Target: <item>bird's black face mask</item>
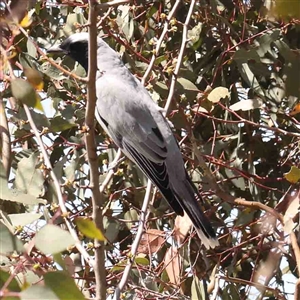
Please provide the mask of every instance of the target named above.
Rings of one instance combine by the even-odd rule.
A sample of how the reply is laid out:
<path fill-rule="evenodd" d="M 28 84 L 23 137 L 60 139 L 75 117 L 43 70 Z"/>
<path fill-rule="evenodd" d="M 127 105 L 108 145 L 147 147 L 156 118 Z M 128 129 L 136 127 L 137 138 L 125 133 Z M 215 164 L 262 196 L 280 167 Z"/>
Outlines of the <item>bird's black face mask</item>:
<path fill-rule="evenodd" d="M 87 73 L 88 71 L 88 42 L 86 41 L 81 41 L 73 42 L 69 39 L 66 39 L 62 44 L 58 46 L 54 46 L 47 50 L 48 53 L 63 53 L 69 56 L 83 66 Z"/>
<path fill-rule="evenodd" d="M 83 66 L 87 73 L 88 71 L 88 43 L 84 41 L 79 41 L 81 42 L 72 43 L 68 45 L 67 46 L 68 51 L 68 55 Z M 62 43 L 61 47 L 65 46 Z"/>

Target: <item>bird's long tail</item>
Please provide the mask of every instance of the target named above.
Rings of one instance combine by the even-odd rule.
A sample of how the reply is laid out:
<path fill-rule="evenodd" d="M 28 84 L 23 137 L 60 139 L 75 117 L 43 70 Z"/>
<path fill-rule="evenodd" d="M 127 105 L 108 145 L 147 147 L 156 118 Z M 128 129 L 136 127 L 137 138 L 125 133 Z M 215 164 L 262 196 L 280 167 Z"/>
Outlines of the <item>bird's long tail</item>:
<path fill-rule="evenodd" d="M 204 214 L 199 205 L 197 200 L 200 200 L 201 198 L 196 188 L 190 179 L 188 175 L 187 175 L 186 179 L 183 184 L 179 191 L 179 189 L 175 187 L 174 189 L 174 193 L 183 210 L 184 210 L 191 220 L 196 230 L 199 237 L 207 249 L 217 247 L 219 243 L 216 237 L 214 229 L 212 227 L 210 222 Z"/>

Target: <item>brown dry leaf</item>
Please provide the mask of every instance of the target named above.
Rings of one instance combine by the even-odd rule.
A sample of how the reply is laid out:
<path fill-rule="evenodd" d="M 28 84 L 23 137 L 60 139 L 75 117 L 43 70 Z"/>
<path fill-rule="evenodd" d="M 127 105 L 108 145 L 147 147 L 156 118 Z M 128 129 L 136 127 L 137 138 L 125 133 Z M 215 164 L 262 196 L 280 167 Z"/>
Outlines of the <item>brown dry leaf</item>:
<path fill-rule="evenodd" d="M 152 254 L 156 252 L 161 248 L 165 241 L 165 232 L 163 231 L 158 230 L 154 229 L 148 229 L 143 235 L 137 251 L 139 253 L 150 254 L 148 253 Z"/>
<path fill-rule="evenodd" d="M 180 276 L 181 264 L 181 260 L 179 255 L 178 250 L 175 246 L 171 246 L 166 252 L 164 260 L 165 269 L 168 275 L 170 282 L 176 285 L 180 285 Z"/>
<path fill-rule="evenodd" d="M 180 244 L 183 242 L 190 229 L 192 225 L 192 223 L 189 217 L 185 214 L 183 215 L 185 216 L 180 216 L 178 215 L 175 220 L 174 231 L 174 237 L 176 241 Z"/>

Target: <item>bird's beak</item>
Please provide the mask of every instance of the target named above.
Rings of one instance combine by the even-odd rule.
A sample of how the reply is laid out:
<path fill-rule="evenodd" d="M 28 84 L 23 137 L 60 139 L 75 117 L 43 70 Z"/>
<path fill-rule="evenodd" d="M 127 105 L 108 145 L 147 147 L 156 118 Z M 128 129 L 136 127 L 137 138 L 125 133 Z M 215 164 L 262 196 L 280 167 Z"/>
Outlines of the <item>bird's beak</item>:
<path fill-rule="evenodd" d="M 60 48 L 60 45 L 55 45 L 51 47 L 47 50 L 47 53 L 51 53 L 56 54 L 54 53 L 61 54 L 63 53 L 66 54 L 66 51 L 64 49 Z"/>

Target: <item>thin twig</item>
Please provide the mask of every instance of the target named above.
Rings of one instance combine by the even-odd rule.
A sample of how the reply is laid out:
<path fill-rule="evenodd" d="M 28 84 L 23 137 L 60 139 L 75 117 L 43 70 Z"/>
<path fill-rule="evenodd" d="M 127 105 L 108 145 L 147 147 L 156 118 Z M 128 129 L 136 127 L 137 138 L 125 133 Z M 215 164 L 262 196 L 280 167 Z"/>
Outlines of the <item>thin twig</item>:
<path fill-rule="evenodd" d="M 248 201 L 244 199 L 240 198 L 238 198 L 234 200 L 234 203 L 240 206 L 243 206 L 253 208 L 259 208 L 257 209 L 263 210 L 271 214 L 278 220 L 283 224 L 284 224 L 284 221 L 283 216 L 274 209 L 260 202 L 254 201 Z"/>
<path fill-rule="evenodd" d="M 96 94 L 96 86 L 95 88 L 97 65 L 97 40 L 97 29 L 96 25 L 98 12 L 96 8 L 97 4 L 95 0 L 89 0 L 89 51 L 88 56 L 89 60 L 88 65 L 87 101 L 87 103 L 85 118 L 85 124 L 89 130 L 85 135 L 86 150 L 90 169 L 90 186 L 92 193 L 92 200 L 93 218 L 96 225 L 99 230 L 104 233 L 102 210 L 104 200 L 102 194 L 99 189 L 99 182 L 98 159 L 96 151 L 94 125 L 95 108 L 97 99 Z M 105 260 L 104 241 L 100 241 L 95 239 L 94 243 L 95 247 L 95 264 L 94 268 L 95 278 L 96 300 L 106 300 L 106 281 Z"/>
<path fill-rule="evenodd" d="M 187 35 L 188 31 L 188 27 L 194 8 L 196 0 L 192 0 L 190 4 L 189 10 L 184 24 L 183 27 L 182 41 L 180 51 L 178 57 L 178 58 L 175 69 L 172 76 L 169 94 L 167 99 L 166 106 L 166 110 L 168 111 L 170 107 L 175 90 L 175 86 L 177 81 L 177 77 L 182 63 L 184 53 L 188 39 Z"/>
<path fill-rule="evenodd" d="M 256 287 L 258 289 L 265 289 L 271 291 L 277 298 L 278 299 L 284 300 L 285 298 L 281 295 L 279 290 L 273 288 L 256 282 L 250 282 L 250 281 L 239 278 L 236 278 L 217 275 L 219 279 L 225 280 L 226 281 L 244 285 L 248 285 Z"/>
<path fill-rule="evenodd" d="M 164 28 L 158 41 L 157 42 L 155 50 L 152 56 L 151 60 L 145 73 L 141 81 L 143 85 L 145 82 L 153 68 L 156 58 L 158 55 L 163 41 L 167 32 L 168 32 L 169 24 L 170 21 L 173 17 L 178 7 L 181 2 L 181 0 L 177 0 L 165 21 Z"/>
<path fill-rule="evenodd" d="M 249 125 L 264 129 L 278 133 L 281 133 L 285 135 L 297 137 L 299 138 L 300 137 L 300 133 L 293 132 L 284 130 L 280 128 L 276 127 L 273 127 L 261 124 L 258 124 L 254 122 L 243 118 L 238 114 L 236 112 L 225 106 L 220 102 L 217 104 L 222 107 L 225 111 L 226 110 L 232 114 L 239 119 L 239 122 L 242 123 L 249 124 Z M 215 117 L 214 119 L 216 119 Z"/>
<path fill-rule="evenodd" d="M 152 184 L 150 180 L 148 180 L 147 189 L 146 187 L 146 192 L 141 210 L 140 221 L 139 219 L 139 224 L 136 236 L 131 248 L 130 259 L 128 259 L 127 264 L 124 270 L 121 280 L 118 285 L 115 291 L 114 298 L 112 299 L 116 300 L 120 300 L 121 292 L 126 284 L 132 267 L 133 262 L 134 263 L 140 241 L 144 231 L 144 227 L 147 221 L 149 215 L 148 211 L 148 207 L 150 200 L 151 196 Z"/>
<path fill-rule="evenodd" d="M 200 166 L 204 173 L 208 178 L 209 183 L 212 190 L 215 191 L 215 194 L 222 199 L 227 202 L 229 202 L 233 203 L 235 199 L 235 197 L 223 191 L 217 182 L 214 176 L 211 171 L 207 166 L 197 146 L 196 140 L 192 132 L 192 139 L 191 137 L 192 142 L 193 153 L 194 153 Z"/>
<path fill-rule="evenodd" d="M 100 189 L 100 193 L 103 193 L 107 186 L 111 180 L 115 172 L 115 170 L 114 170 L 120 160 L 122 153 L 120 149 L 119 148 L 115 158 L 114 159 L 112 163 L 111 162 L 112 167 L 108 172 L 104 180 L 101 184 Z"/>

